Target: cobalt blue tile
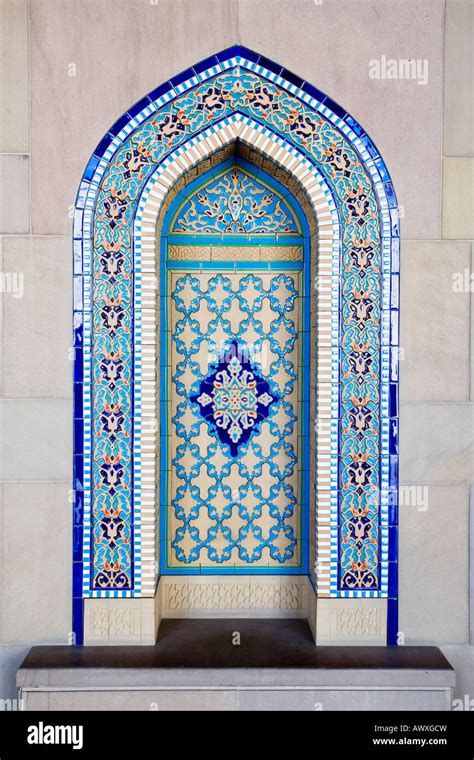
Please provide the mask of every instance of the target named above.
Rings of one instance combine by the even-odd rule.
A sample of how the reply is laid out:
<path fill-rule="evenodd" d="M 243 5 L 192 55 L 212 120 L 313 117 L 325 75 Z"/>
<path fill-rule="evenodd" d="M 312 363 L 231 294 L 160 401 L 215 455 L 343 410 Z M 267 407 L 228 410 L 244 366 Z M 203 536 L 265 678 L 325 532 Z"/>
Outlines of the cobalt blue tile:
<path fill-rule="evenodd" d="M 378 157 L 380 155 L 379 154 L 375 146 L 367 134 L 364 134 L 361 138 L 361 139 L 369 154 L 372 158 Z"/>
<path fill-rule="evenodd" d="M 386 182 L 384 185 L 385 193 L 386 191 L 387 201 L 390 208 L 396 208 L 398 204 L 396 198 L 393 186 L 391 182 Z"/>
<path fill-rule="evenodd" d="M 381 178 L 382 182 L 390 182 L 390 176 L 384 163 L 380 156 L 374 160 L 374 163 L 377 168 Z"/>
<path fill-rule="evenodd" d="M 192 68 L 190 68 L 173 77 L 170 81 L 171 85 L 174 87 L 179 85 L 185 81 L 193 77 L 194 73 Z"/>
<path fill-rule="evenodd" d="M 97 156 L 93 155 L 89 161 L 83 176 L 83 178 L 87 180 L 91 180 L 94 174 L 100 159 Z"/>
<path fill-rule="evenodd" d="M 83 453 L 84 447 L 84 425 L 82 419 L 74 419 L 74 453 L 77 455 Z"/>
<path fill-rule="evenodd" d="M 73 599 L 81 598 L 82 594 L 82 583 L 83 565 L 82 561 L 73 562 Z"/>
<path fill-rule="evenodd" d="M 394 383 L 389 383 L 389 417 L 393 418 L 394 417 L 398 417 L 398 384 Z"/>
<path fill-rule="evenodd" d="M 83 379 L 83 349 L 76 347 L 74 350 L 74 383 L 82 383 Z"/>
<path fill-rule="evenodd" d="M 254 51 L 242 46 L 236 46 L 235 50 L 239 52 L 234 53 L 248 60 L 257 63 L 260 57 L 260 55 Z"/>
<path fill-rule="evenodd" d="M 139 113 L 146 107 L 151 104 L 148 96 L 146 96 L 140 100 L 133 106 L 129 109 L 128 114 L 131 118 L 135 117 Z"/>
<path fill-rule="evenodd" d="M 389 456 L 389 482 L 394 485 L 398 483 L 398 457 L 395 453 Z"/>
<path fill-rule="evenodd" d="M 393 525 L 389 526 L 388 533 L 388 558 L 389 562 L 396 562 L 398 558 L 398 526 Z"/>
<path fill-rule="evenodd" d="M 82 560 L 83 542 L 83 525 L 73 526 L 73 562 L 78 562 Z"/>
<path fill-rule="evenodd" d="M 286 69 L 282 69 L 281 76 L 289 82 L 299 88 L 301 88 L 303 84 L 303 78 L 299 77 L 292 72 Z"/>
<path fill-rule="evenodd" d="M 398 561 L 393 561 L 388 563 L 388 582 L 389 596 L 395 595 L 398 587 Z"/>
<path fill-rule="evenodd" d="M 79 419 L 83 417 L 83 383 L 74 383 L 74 391 L 73 395 L 74 401 L 74 418 Z"/>
<path fill-rule="evenodd" d="M 130 120 L 128 113 L 126 113 L 119 118 L 113 125 L 109 130 L 109 133 L 114 136 L 115 136 L 127 125 Z"/>
<path fill-rule="evenodd" d="M 74 491 L 73 514 L 73 525 L 78 526 L 83 524 L 84 493 L 81 489 Z"/>
<path fill-rule="evenodd" d="M 390 646 L 396 646 L 398 643 L 398 600 L 395 598 L 389 598 L 387 605 L 387 644 Z"/>
<path fill-rule="evenodd" d="M 75 644 L 79 646 L 83 645 L 83 602 L 82 598 L 78 598 L 73 600 L 73 630 L 75 637 Z"/>
<path fill-rule="evenodd" d="M 398 486 L 389 486 L 388 497 L 388 517 L 389 525 L 398 525 Z"/>
<path fill-rule="evenodd" d="M 392 455 L 398 455 L 398 419 L 394 418 L 389 420 L 389 453 Z"/>
<path fill-rule="evenodd" d="M 307 93 L 309 96 L 314 98 L 320 102 L 324 102 L 326 95 L 318 89 L 309 83 L 308 82 L 304 82 L 302 87 L 303 91 Z"/>
<path fill-rule="evenodd" d="M 211 56 L 201 61 L 193 67 L 195 73 L 198 74 L 210 68 L 217 66 L 219 62 L 216 56 Z"/>
<path fill-rule="evenodd" d="M 228 60 L 237 56 L 241 56 L 243 48 L 237 45 L 236 46 L 232 46 L 216 54 L 216 56 L 219 62 L 224 62 Z"/>
<path fill-rule="evenodd" d="M 259 65 L 278 75 L 280 75 L 283 70 L 283 68 L 275 63 L 271 60 L 263 56 L 260 56 L 258 62 Z"/>
<path fill-rule="evenodd" d="M 148 98 L 152 101 L 156 100 L 170 91 L 172 87 L 170 82 L 167 82 L 157 87 L 148 94 Z"/>
<path fill-rule="evenodd" d="M 110 142 L 114 139 L 114 135 L 107 133 L 102 139 L 96 147 L 93 154 L 99 157 L 102 157 L 105 152 L 110 144 Z"/>
<path fill-rule="evenodd" d="M 84 463 L 84 459 L 82 455 L 75 455 L 73 459 L 74 483 L 74 488 L 77 490 L 83 490 L 83 483 Z M 82 449 L 79 450 L 82 451 Z"/>
<path fill-rule="evenodd" d="M 358 137 L 361 137 L 364 133 L 364 131 L 361 125 L 357 122 L 348 114 L 346 114 L 344 118 L 344 119 L 347 124 L 354 132 Z"/>
<path fill-rule="evenodd" d="M 384 183 L 390 181 L 390 176 L 385 165 L 385 164 L 381 158 L 380 157 L 374 160 L 374 162 L 380 174 L 381 178 Z"/>
<path fill-rule="evenodd" d="M 324 100 L 324 106 L 333 111 L 335 115 L 342 119 L 346 116 L 347 110 L 338 105 L 335 101 L 328 97 Z"/>

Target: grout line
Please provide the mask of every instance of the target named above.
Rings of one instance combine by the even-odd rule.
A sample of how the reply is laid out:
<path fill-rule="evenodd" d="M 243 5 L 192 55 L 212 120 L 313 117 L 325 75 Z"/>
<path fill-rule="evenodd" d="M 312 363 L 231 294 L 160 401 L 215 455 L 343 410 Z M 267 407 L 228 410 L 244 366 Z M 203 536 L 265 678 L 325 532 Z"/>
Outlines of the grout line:
<path fill-rule="evenodd" d="M 473 346 L 474 338 L 474 295 L 471 289 L 469 308 L 469 324 L 468 328 L 469 340 L 469 347 L 468 351 L 469 355 L 469 370 L 468 374 L 469 378 L 469 384 L 468 395 L 472 402 L 474 399 L 474 344 Z M 474 243 L 471 243 L 470 272 L 471 279 L 474 278 Z"/>
<path fill-rule="evenodd" d="M 474 402 L 472 399 L 469 398 L 465 400 L 424 400 L 420 401 L 400 400 L 400 406 L 464 406 L 473 404 Z"/>
<path fill-rule="evenodd" d="M 441 46 L 441 64 L 442 70 L 441 79 L 442 83 L 441 114 L 441 144 L 440 173 L 439 182 L 440 180 L 440 196 L 439 219 L 439 226 L 440 238 L 443 239 L 444 205 L 444 187 L 443 183 L 444 171 L 444 161 L 445 119 L 445 98 L 446 76 L 446 27 L 447 5 L 446 0 L 444 0 L 443 15 L 442 43 Z"/>
<path fill-rule="evenodd" d="M 27 46 L 28 68 L 28 136 L 29 158 L 29 233 L 31 236 L 32 230 L 32 99 L 31 76 L 31 9 L 30 0 L 27 0 Z"/>
<path fill-rule="evenodd" d="M 474 558 L 473 554 L 474 544 L 474 503 L 474 486 L 470 485 L 468 489 L 467 514 L 468 523 L 467 540 L 467 608 L 468 612 L 467 621 L 467 640 L 468 644 L 474 644 L 474 611 L 473 607 L 474 597 Z"/>
<path fill-rule="evenodd" d="M 10 480 L 4 479 L 0 481 L 0 488 L 4 485 L 18 484 L 19 485 L 38 483 L 39 484 L 57 484 L 70 485 L 71 480 L 52 479 L 38 480 L 34 479 L 28 480 Z"/>

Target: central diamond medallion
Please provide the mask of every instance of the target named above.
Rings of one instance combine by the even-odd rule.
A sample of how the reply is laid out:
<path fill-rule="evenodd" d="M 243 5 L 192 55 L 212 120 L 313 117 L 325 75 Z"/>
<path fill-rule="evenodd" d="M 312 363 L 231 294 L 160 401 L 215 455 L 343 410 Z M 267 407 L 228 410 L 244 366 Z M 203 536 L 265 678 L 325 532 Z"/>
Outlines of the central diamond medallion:
<path fill-rule="evenodd" d="M 268 417 L 271 405 L 279 399 L 271 393 L 269 384 L 260 376 L 248 357 L 247 350 L 241 347 L 237 341 L 232 341 L 228 350 L 220 355 L 216 369 L 201 381 L 199 393 L 190 397 L 191 401 L 199 405 L 202 417 L 215 429 L 220 440 L 229 445 L 232 456 L 237 456 L 239 447 L 250 439 L 253 433 L 259 429 L 259 423 Z"/>

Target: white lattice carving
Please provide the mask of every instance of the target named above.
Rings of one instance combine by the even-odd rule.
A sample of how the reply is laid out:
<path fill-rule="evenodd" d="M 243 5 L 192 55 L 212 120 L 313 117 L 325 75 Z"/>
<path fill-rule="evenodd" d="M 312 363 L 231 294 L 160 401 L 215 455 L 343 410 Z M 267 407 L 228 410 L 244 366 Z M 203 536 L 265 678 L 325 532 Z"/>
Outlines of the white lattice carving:
<path fill-rule="evenodd" d="M 336 627 L 337 636 L 350 636 L 354 637 L 379 636 L 383 634 L 381 620 L 380 609 L 373 607 L 343 607 L 337 610 Z"/>
<path fill-rule="evenodd" d="M 167 583 L 164 587 L 164 609 L 176 611 L 181 610 L 260 610 L 264 609 L 285 610 L 302 610 L 304 605 L 303 584 L 297 581 L 283 584 L 278 582 L 272 583 L 239 583 L 213 582 L 190 584 L 177 582 Z"/>
<path fill-rule="evenodd" d="M 137 611 L 129 607 L 123 608 L 114 608 L 104 609 L 96 608 L 91 610 L 89 620 L 88 632 L 90 636 L 131 636 L 136 635 L 137 623 Z"/>

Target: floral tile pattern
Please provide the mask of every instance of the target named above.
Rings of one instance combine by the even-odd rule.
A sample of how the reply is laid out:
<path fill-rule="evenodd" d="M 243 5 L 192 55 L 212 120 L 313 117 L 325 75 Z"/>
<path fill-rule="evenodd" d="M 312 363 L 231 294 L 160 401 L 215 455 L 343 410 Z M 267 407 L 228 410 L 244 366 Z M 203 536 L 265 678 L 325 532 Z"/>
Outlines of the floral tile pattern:
<path fill-rule="evenodd" d="M 296 220 L 287 204 L 271 190 L 235 166 L 213 182 L 209 183 L 204 190 L 199 191 L 185 203 L 173 225 L 172 232 L 258 234 L 282 232 L 289 233 L 300 233 Z"/>

